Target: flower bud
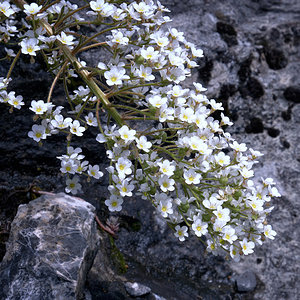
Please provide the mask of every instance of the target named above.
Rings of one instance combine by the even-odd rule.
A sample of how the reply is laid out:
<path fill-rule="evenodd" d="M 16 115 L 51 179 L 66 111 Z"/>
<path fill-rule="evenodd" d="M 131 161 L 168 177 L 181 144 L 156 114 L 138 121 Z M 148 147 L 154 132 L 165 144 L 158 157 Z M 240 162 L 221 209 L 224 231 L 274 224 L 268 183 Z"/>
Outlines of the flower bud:
<path fill-rule="evenodd" d="M 219 181 L 221 185 L 226 185 L 228 182 L 228 177 L 223 176 L 219 178 Z"/>

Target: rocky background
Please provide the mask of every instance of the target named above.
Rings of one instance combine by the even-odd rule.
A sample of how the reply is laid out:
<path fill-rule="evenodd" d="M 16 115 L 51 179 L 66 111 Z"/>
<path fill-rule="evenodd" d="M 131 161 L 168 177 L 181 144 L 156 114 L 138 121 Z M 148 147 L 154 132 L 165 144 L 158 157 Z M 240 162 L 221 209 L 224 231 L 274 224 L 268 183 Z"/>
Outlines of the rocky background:
<path fill-rule="evenodd" d="M 193 238 L 180 244 L 165 224 L 154 211 L 149 203 L 133 198 L 128 200 L 119 216 L 120 230 L 116 241 L 101 233 L 101 249 L 89 274 L 86 286 L 92 299 L 130 299 L 135 295 L 128 285 L 124 286 L 123 281 L 139 282 L 152 290 L 151 294 L 144 286 L 145 299 L 169 299 L 173 300 L 196 299 L 300 299 L 299 281 L 300 267 L 300 202 L 298 198 L 300 190 L 300 76 L 300 5 L 298 0 L 272 0 L 208 1 L 200 0 L 178 1 L 165 0 L 161 2 L 171 10 L 172 25 L 185 33 L 187 39 L 202 48 L 206 57 L 199 61 L 199 66 L 187 84 L 200 80 L 208 89 L 208 96 L 223 102 L 226 112 L 235 123 L 229 130 L 238 141 L 245 142 L 253 148 L 265 153 L 256 167 L 256 177 L 274 177 L 282 197 L 272 201 L 275 207 L 270 217 L 270 222 L 278 234 L 275 240 L 266 243 L 239 264 L 205 253 L 203 245 Z M 11 222 L 19 204 L 28 202 L 32 196 L 29 192 L 30 185 L 34 184 L 47 191 L 61 192 L 64 188 L 64 179 L 59 174 L 59 162 L 55 157 L 65 151 L 64 139 L 57 136 L 49 138 L 41 148 L 26 136 L 32 125 L 31 113 L 25 108 L 10 115 L 3 104 L 0 108 L 0 262 L 4 253 Z M 45 99 L 52 77 L 42 70 L 38 62 L 30 65 L 24 56 L 12 75 L 16 78 L 12 88 L 29 103 L 31 99 Z M 109 215 L 103 202 L 106 191 L 107 178 L 100 182 L 92 182 L 86 185 L 81 196 L 96 207 L 99 218 L 105 222 Z M 94 141 L 95 132 L 90 131 L 85 136 L 83 151 L 91 164 L 103 160 L 102 170 L 106 165 L 105 152 Z M 55 94 L 55 104 L 59 104 L 63 99 L 62 89 L 58 88 Z M 1 62 L 0 76 L 5 76 L 7 65 Z"/>

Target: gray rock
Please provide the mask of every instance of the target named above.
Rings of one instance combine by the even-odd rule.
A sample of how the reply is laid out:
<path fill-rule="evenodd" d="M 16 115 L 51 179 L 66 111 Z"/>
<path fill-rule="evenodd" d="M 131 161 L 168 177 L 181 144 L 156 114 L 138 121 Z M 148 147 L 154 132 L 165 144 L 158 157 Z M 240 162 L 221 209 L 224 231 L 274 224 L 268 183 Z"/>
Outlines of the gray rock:
<path fill-rule="evenodd" d="M 256 287 L 257 283 L 256 281 L 256 277 L 253 271 L 246 271 L 246 272 L 236 277 L 236 282 L 237 290 L 240 292 L 249 292 L 253 291 Z"/>
<path fill-rule="evenodd" d="M 165 300 L 167 299 L 156 294 L 152 293 L 152 295 L 154 298 L 154 300 Z"/>
<path fill-rule="evenodd" d="M 125 288 L 129 295 L 134 297 L 138 297 L 146 295 L 150 293 L 151 291 L 151 289 L 150 288 L 146 286 L 136 282 L 132 283 L 130 282 L 126 282 L 125 284 Z"/>
<path fill-rule="evenodd" d="M 56 195 L 46 195 L 32 201 L 26 205 L 20 205 L 18 212 L 12 224 L 6 253 L 0 267 L 0 299 L 11 300 L 21 299 L 42 300 L 54 299 L 60 300 L 82 299 L 86 275 L 91 266 L 98 247 L 96 224 L 94 220 L 94 207 L 90 204 L 77 198 L 60 193 Z"/>

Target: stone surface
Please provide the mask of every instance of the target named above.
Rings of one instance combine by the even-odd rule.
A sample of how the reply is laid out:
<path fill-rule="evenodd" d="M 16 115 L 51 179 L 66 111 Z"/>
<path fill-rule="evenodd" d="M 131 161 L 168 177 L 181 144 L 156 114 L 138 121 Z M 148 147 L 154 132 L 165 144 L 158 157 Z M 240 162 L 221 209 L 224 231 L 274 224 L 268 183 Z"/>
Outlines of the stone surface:
<path fill-rule="evenodd" d="M 199 68 L 195 70 L 186 85 L 190 87 L 193 81 L 199 81 L 208 87 L 208 96 L 223 102 L 226 114 L 234 121 L 234 125 L 228 129 L 236 139 L 265 154 L 256 166 L 256 178 L 273 176 L 283 197 L 273 201 L 274 209 L 270 217 L 270 223 L 278 233 L 275 240 L 266 242 L 262 247 L 257 247 L 254 253 L 237 264 L 205 253 L 204 246 L 195 239 L 180 244 L 165 224 L 154 212 L 152 205 L 137 198 L 128 199 L 124 205 L 124 211 L 118 214 L 121 228 L 116 244 L 124 256 L 127 273 L 118 276 L 118 268 L 108 265 L 114 251 L 109 239 L 103 239 L 103 246 L 106 250 L 106 264 L 99 254 L 89 275 L 88 286 L 93 299 L 128 299 L 123 281 L 137 281 L 151 288 L 152 292 L 169 300 L 201 299 L 299 299 L 300 249 L 299 239 L 300 233 L 299 200 L 300 188 L 300 117 L 299 93 L 300 79 L 299 75 L 300 65 L 300 9 L 298 0 L 265 0 L 255 1 L 243 0 L 237 1 L 175 0 L 161 0 L 163 4 L 170 8 L 173 21 L 170 25 L 186 33 L 186 38 L 204 50 L 205 58 L 199 60 Z M 0 126 L 0 171 L 1 219 L 10 221 L 21 194 L 18 190 L 25 190 L 35 179 L 42 189 L 48 190 L 63 191 L 64 182 L 58 173 L 59 163 L 55 157 L 65 152 L 65 141 L 56 137 L 49 137 L 42 148 L 26 137 L 32 125 L 31 113 L 25 108 L 10 115 L 5 106 L 0 106 L 1 121 Z M 28 71 L 24 64 L 17 64 L 13 78 L 17 78 L 16 89 L 28 103 L 33 99 L 46 99 L 51 77 L 33 64 Z M 104 177 L 102 182 L 92 182 L 84 185 L 84 197 L 92 202 L 103 222 L 109 216 L 103 202 L 107 192 L 106 187 L 108 179 Z M 94 164 L 101 160 L 103 171 L 107 163 L 104 149 L 94 141 L 95 133 L 88 130 L 83 141 L 83 153 Z M 249 269 L 253 271 L 258 282 L 254 291 L 241 294 L 236 292 L 233 278 Z M 101 58 L 92 51 L 83 58 L 92 61 L 95 66 Z M 60 104 L 63 98 L 61 89 L 55 95 L 55 104 Z M 9 222 L 3 221 L 3 230 L 9 226 Z M 75 147 L 82 140 L 74 139 Z M 29 202 L 24 191 L 24 203 Z M 0 64 L 0 72 L 6 65 Z"/>
<path fill-rule="evenodd" d="M 37 300 L 44 299 L 70 300 L 83 298 L 84 288 L 86 277 L 98 249 L 98 241 L 94 213 L 95 209 L 91 204 L 73 197 L 61 193 L 56 195 L 46 195 L 19 207 L 17 215 L 12 224 L 6 254 L 0 266 L 0 299 L 6 300 L 27 299 Z"/>
<path fill-rule="evenodd" d="M 129 295 L 135 297 L 145 296 L 151 292 L 151 288 L 150 288 L 146 286 L 136 282 L 132 283 L 130 282 L 126 282 L 125 284 L 125 288 Z"/>
<path fill-rule="evenodd" d="M 236 278 L 236 282 L 237 290 L 240 292 L 250 292 L 254 290 L 257 284 L 255 274 L 251 271 L 247 271 L 242 274 L 237 276 Z"/>

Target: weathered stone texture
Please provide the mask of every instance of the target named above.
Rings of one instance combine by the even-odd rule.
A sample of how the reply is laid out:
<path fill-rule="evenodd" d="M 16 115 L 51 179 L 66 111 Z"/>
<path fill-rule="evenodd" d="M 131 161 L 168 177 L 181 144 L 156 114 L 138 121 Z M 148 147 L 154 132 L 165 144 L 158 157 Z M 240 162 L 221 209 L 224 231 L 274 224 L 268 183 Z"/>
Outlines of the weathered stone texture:
<path fill-rule="evenodd" d="M 82 298 L 86 275 L 91 266 L 98 247 L 98 242 L 96 226 L 94 219 L 94 206 L 84 201 L 61 193 L 56 195 L 45 195 L 25 205 L 21 205 L 11 227 L 11 231 L 7 247 L 7 252 L 0 266 L 0 299 L 7 300 L 27 299 L 34 300 L 71 300 Z"/>

